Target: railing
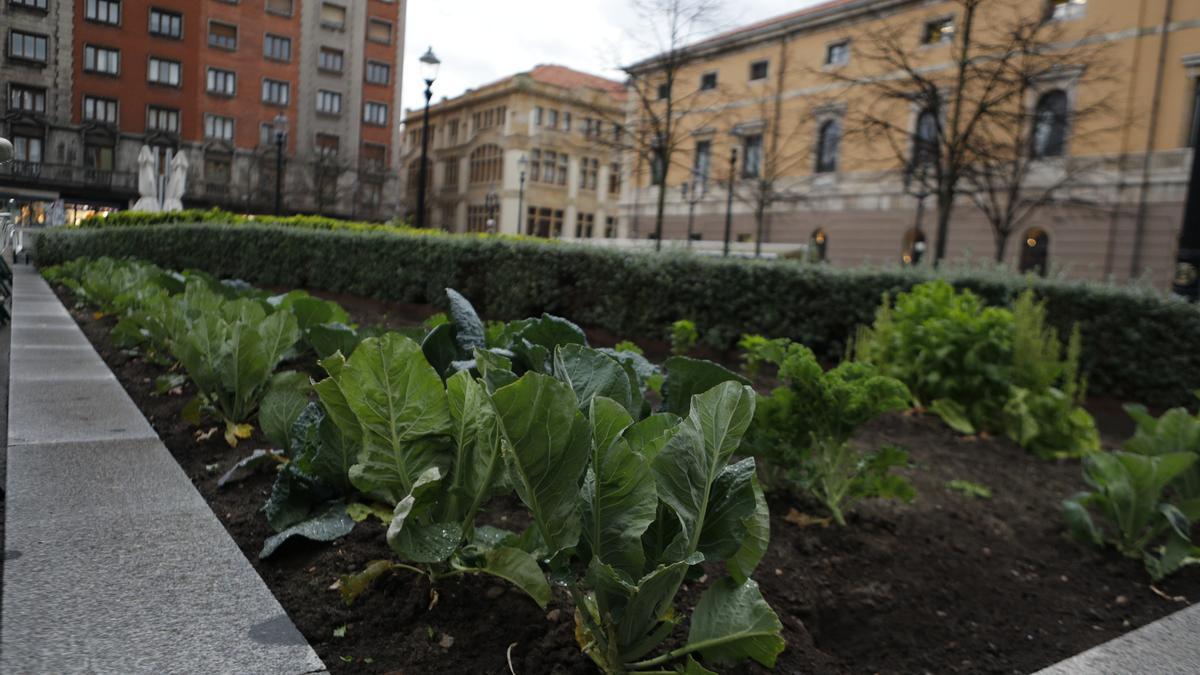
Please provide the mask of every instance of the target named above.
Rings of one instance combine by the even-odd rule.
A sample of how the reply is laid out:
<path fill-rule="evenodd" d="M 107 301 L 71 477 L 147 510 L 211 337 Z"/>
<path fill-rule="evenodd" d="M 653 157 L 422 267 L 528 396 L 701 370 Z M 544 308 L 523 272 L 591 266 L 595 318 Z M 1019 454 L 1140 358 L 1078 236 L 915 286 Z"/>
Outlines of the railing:
<path fill-rule="evenodd" d="M 44 188 L 97 188 L 122 193 L 131 193 L 135 191 L 136 183 L 136 175 L 132 172 L 113 171 L 80 166 L 22 161 L 14 161 L 0 167 L 0 178 Z"/>

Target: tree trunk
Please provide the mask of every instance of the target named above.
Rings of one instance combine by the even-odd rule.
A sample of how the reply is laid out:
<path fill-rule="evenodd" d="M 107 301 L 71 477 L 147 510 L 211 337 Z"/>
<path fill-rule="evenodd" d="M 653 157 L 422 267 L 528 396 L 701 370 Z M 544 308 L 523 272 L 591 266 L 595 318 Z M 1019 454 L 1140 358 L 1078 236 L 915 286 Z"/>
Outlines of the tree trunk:
<path fill-rule="evenodd" d="M 949 191 L 941 191 L 938 195 L 937 238 L 933 267 L 939 267 L 946 254 L 946 249 L 948 237 L 948 227 L 953 207 L 953 193 Z"/>
<path fill-rule="evenodd" d="M 998 229 L 994 231 L 995 249 L 995 261 L 998 263 L 1004 263 L 1005 259 L 1007 241 L 1009 237 L 1008 233 Z"/>
<path fill-rule="evenodd" d="M 660 251 L 662 247 L 666 193 L 667 175 L 668 171 L 667 162 L 664 158 L 660 185 L 656 208 L 655 241 L 655 250 Z"/>
<path fill-rule="evenodd" d="M 760 199 L 756 209 L 756 226 L 757 230 L 755 238 L 755 258 L 761 257 L 763 236 L 765 232 L 765 218 L 766 204 L 764 199 Z"/>

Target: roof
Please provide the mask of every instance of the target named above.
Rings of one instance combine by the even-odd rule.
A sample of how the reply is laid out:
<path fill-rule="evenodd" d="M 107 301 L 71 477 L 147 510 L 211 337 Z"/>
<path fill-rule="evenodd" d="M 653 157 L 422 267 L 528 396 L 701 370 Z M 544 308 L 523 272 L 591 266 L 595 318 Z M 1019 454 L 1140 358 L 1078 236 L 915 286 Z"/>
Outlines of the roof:
<path fill-rule="evenodd" d="M 737 41 L 741 38 L 747 38 L 759 33 L 785 27 L 808 20 L 815 20 L 829 14 L 834 14 L 843 9 L 851 9 L 855 6 L 871 5 L 875 0 L 826 0 L 815 5 L 746 25 L 708 37 L 686 46 L 684 51 L 702 50 Z M 641 68 L 654 64 L 660 57 L 656 55 L 643 60 L 629 67 L 633 69 Z"/>
<path fill-rule="evenodd" d="M 561 65 L 541 64 L 534 67 L 528 74 L 533 80 L 549 85 L 572 89 L 579 88 L 590 88 L 613 93 L 621 93 L 625 91 L 625 85 L 621 82 L 571 69 Z"/>

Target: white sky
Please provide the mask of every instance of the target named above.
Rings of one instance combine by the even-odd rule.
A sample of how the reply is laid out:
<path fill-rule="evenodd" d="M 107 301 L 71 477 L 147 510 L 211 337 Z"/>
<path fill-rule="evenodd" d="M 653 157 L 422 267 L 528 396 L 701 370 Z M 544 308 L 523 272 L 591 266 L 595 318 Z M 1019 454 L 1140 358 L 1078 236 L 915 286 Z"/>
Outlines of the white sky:
<path fill-rule="evenodd" d="M 418 59 L 430 45 L 443 64 L 434 86 L 434 102 L 543 63 L 552 63 L 621 80 L 615 66 L 645 55 L 646 50 L 631 36 L 642 35 L 628 0 L 429 0 L 408 0 L 403 102 L 405 108 L 422 107 L 424 83 L 419 80 Z M 726 0 L 722 20 L 709 32 L 719 32 L 815 4 L 819 0 Z"/>

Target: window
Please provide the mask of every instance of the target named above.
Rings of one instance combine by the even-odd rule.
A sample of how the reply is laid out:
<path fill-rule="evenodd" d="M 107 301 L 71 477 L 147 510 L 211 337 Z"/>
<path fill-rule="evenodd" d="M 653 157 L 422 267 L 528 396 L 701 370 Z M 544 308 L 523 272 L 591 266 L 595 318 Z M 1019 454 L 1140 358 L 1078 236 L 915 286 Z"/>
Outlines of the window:
<path fill-rule="evenodd" d="M 559 122 L 559 111 L 555 109 L 547 110 L 547 124 L 546 126 L 552 129 L 557 129 Z"/>
<path fill-rule="evenodd" d="M 953 41 L 955 31 L 953 18 L 947 17 L 927 22 L 924 27 L 924 31 L 922 35 L 922 43 L 926 45 L 933 45 Z"/>
<path fill-rule="evenodd" d="M 8 55 L 13 58 L 30 61 L 47 62 L 48 38 L 44 36 L 15 30 L 11 30 L 9 34 Z"/>
<path fill-rule="evenodd" d="M 229 50 L 236 50 L 238 36 L 237 27 L 229 24 L 214 22 L 210 22 L 208 34 L 208 44 L 213 47 Z"/>
<path fill-rule="evenodd" d="M 283 106 L 288 105 L 290 98 L 290 83 L 283 81 L 265 79 L 262 84 L 262 101 L 265 103 Z"/>
<path fill-rule="evenodd" d="M 177 109 L 172 109 L 155 106 L 149 106 L 147 109 L 147 120 L 146 127 L 147 131 L 154 131 L 165 132 L 175 134 L 179 133 L 180 127 L 180 113 Z"/>
<path fill-rule="evenodd" d="M 585 157 L 581 159 L 580 172 L 580 181 L 579 185 L 580 189 L 593 191 L 597 190 L 598 185 L 599 163 L 599 159 Z"/>
<path fill-rule="evenodd" d="M 456 145 L 458 141 L 458 136 L 460 124 L 459 120 L 455 119 L 448 121 L 447 126 L 448 145 Z"/>
<path fill-rule="evenodd" d="M 179 87 L 181 82 L 181 66 L 180 62 L 152 57 L 149 60 L 147 75 L 148 82 L 156 84 L 160 84 L 173 87 Z"/>
<path fill-rule="evenodd" d="M 847 64 L 850 58 L 850 45 L 848 39 L 827 45 L 825 63 L 828 66 L 839 66 Z"/>
<path fill-rule="evenodd" d="M 232 142 L 234 137 L 234 119 L 227 117 L 210 114 L 205 114 L 205 121 L 204 132 L 205 138 L 228 141 Z"/>
<path fill-rule="evenodd" d="M 375 19 L 370 19 L 367 28 L 367 39 L 371 41 L 386 44 L 390 44 L 392 40 L 392 24 L 386 21 Z"/>
<path fill-rule="evenodd" d="M 386 85 L 390 83 L 390 72 L 391 68 L 389 64 L 375 61 L 368 61 L 366 67 L 366 81 L 373 84 Z"/>
<path fill-rule="evenodd" d="M 496 145 L 491 144 L 481 146 L 472 152 L 469 157 L 469 183 L 474 184 L 501 181 L 503 176 L 503 153 L 500 147 Z"/>
<path fill-rule="evenodd" d="M 1193 95 L 1193 108 L 1191 129 L 1189 139 L 1189 146 L 1190 144 L 1193 148 L 1200 139 L 1200 77 L 1197 77 L 1193 83 L 1194 94 Z"/>
<path fill-rule="evenodd" d="M 448 190 L 457 190 L 459 185 L 459 158 L 453 157 L 443 161 L 443 189 Z"/>
<path fill-rule="evenodd" d="M 85 18 L 90 21 L 114 25 L 120 25 L 120 4 L 119 0 L 86 0 L 85 5 Z"/>
<path fill-rule="evenodd" d="M 692 171 L 692 177 L 694 194 L 698 194 L 702 192 L 707 183 L 710 171 L 711 163 L 711 153 L 712 145 L 711 141 L 705 140 L 696 142 Z"/>
<path fill-rule="evenodd" d="M 619 163 L 615 162 L 610 165 L 608 180 L 608 191 L 610 195 L 619 195 L 621 190 L 621 167 Z"/>
<path fill-rule="evenodd" d="M 324 27 L 340 30 L 344 30 L 346 19 L 346 7 L 326 2 L 321 5 L 320 23 Z"/>
<path fill-rule="evenodd" d="M 290 38 L 271 34 L 266 34 L 264 38 L 264 57 L 273 60 L 287 62 L 291 62 L 292 43 Z"/>
<path fill-rule="evenodd" d="M 42 88 L 29 87 L 23 85 L 11 84 L 9 88 L 8 107 L 10 111 L 18 111 L 34 113 L 45 113 L 46 99 L 46 90 Z"/>
<path fill-rule="evenodd" d="M 1032 136 L 1032 154 L 1036 158 L 1058 157 L 1064 155 L 1068 122 L 1067 117 L 1068 101 L 1065 91 L 1057 89 L 1043 94 L 1038 100 L 1034 115 L 1034 128 Z"/>
<path fill-rule="evenodd" d="M 336 72 L 342 72 L 344 68 L 344 54 L 342 50 L 325 47 L 321 47 L 318 54 L 318 68 L 325 71 Z"/>
<path fill-rule="evenodd" d="M 595 215 L 591 213 L 577 213 L 576 228 L 575 234 L 576 238 L 593 238 L 595 226 Z"/>
<path fill-rule="evenodd" d="M 149 14 L 149 34 L 154 36 L 178 39 L 182 39 L 182 25 L 183 19 L 181 14 L 151 7 Z"/>
<path fill-rule="evenodd" d="M 318 133 L 315 138 L 315 146 L 316 154 L 322 158 L 336 158 L 340 149 L 340 137 L 332 134 Z"/>
<path fill-rule="evenodd" d="M 364 166 L 372 170 L 381 171 L 386 168 L 387 160 L 387 146 L 374 143 L 363 143 L 361 154 L 361 159 Z"/>
<path fill-rule="evenodd" d="M 204 173 L 205 181 L 210 184 L 218 186 L 227 186 L 231 182 L 232 176 L 232 170 L 230 157 L 226 155 L 205 156 Z"/>
<path fill-rule="evenodd" d="M 236 92 L 236 72 L 210 67 L 207 71 L 207 78 L 206 89 L 208 93 L 226 96 L 234 96 Z"/>
<path fill-rule="evenodd" d="M 15 135 L 12 139 L 14 154 L 13 158 L 19 162 L 24 162 L 34 164 L 40 164 L 43 160 L 44 140 L 39 137 Z"/>
<path fill-rule="evenodd" d="M 818 133 L 818 140 L 817 157 L 815 170 L 818 174 L 836 172 L 841 132 L 841 124 L 837 119 L 824 121 L 820 126 Z"/>
<path fill-rule="evenodd" d="M 1023 273 L 1032 272 L 1042 276 L 1046 275 L 1048 268 L 1048 251 L 1049 239 L 1048 235 L 1043 229 L 1035 227 L 1026 231 L 1022 245 L 1019 262 L 1019 271 Z"/>
<path fill-rule="evenodd" d="M 270 13 L 286 16 L 292 16 L 294 9 L 294 4 L 293 0 L 267 0 L 266 5 L 266 11 Z"/>
<path fill-rule="evenodd" d="M 715 71 L 714 72 L 706 73 L 701 76 L 700 86 L 700 90 L 705 91 L 717 89 L 718 79 L 718 75 Z"/>
<path fill-rule="evenodd" d="M 1050 0 L 1047 9 L 1047 20 L 1054 21 L 1068 20 L 1082 17 L 1085 13 L 1087 0 Z"/>
<path fill-rule="evenodd" d="M 48 10 L 48 0 L 9 0 L 9 4 L 14 6 L 42 10 Z"/>
<path fill-rule="evenodd" d="M 534 110 L 534 120 L 535 126 L 539 127 L 543 126 L 544 116 L 544 109 L 538 105 Z"/>
<path fill-rule="evenodd" d="M 923 165 L 936 162 L 940 154 L 939 125 L 937 114 L 932 110 L 927 108 L 918 115 L 913 141 L 913 165 Z"/>
<path fill-rule="evenodd" d="M 83 101 L 83 118 L 87 121 L 108 124 L 117 124 L 118 120 L 118 105 L 116 100 L 90 96 L 84 96 Z"/>
<path fill-rule="evenodd" d="M 605 227 L 604 237 L 610 239 L 615 238 L 617 233 L 616 220 L 614 217 L 607 217 Z"/>
<path fill-rule="evenodd" d="M 490 218 L 490 210 L 488 206 L 484 204 L 472 204 L 467 206 L 467 232 L 480 233 L 487 232 L 488 228 L 488 221 Z"/>
<path fill-rule="evenodd" d="M 544 238 L 561 237 L 564 217 L 564 211 L 530 206 L 527 213 L 527 234 Z"/>
<path fill-rule="evenodd" d="M 388 108 L 387 104 L 367 101 L 364 106 L 364 115 L 363 119 L 364 123 L 383 126 L 387 124 L 388 120 Z"/>
<path fill-rule="evenodd" d="M 751 63 L 750 70 L 750 80 L 754 81 L 766 79 L 768 76 L 768 61 L 764 60 Z"/>
<path fill-rule="evenodd" d="M 324 90 L 319 90 L 318 92 L 316 108 L 319 113 L 334 115 L 339 115 L 342 111 L 342 93 Z"/>
<path fill-rule="evenodd" d="M 118 50 L 90 45 L 85 45 L 84 68 L 85 72 L 97 73 L 115 76 L 119 74 L 120 66 L 120 54 Z"/>
<path fill-rule="evenodd" d="M 476 132 L 496 126 L 503 123 L 507 112 L 506 106 L 499 106 L 490 109 L 474 112 L 472 116 L 473 125 Z M 541 125 L 540 116 L 538 116 L 538 125 Z"/>
<path fill-rule="evenodd" d="M 671 92 L 671 88 L 669 84 L 665 83 L 658 85 L 657 92 L 657 100 L 666 100 L 670 98 Z"/>
<path fill-rule="evenodd" d="M 114 169 L 114 147 L 110 145 L 105 145 L 94 143 L 86 143 L 84 149 L 84 167 L 93 171 L 109 172 Z"/>
<path fill-rule="evenodd" d="M 761 172 L 762 156 L 762 152 L 763 148 L 762 143 L 763 139 L 761 134 L 754 134 L 743 137 L 743 155 L 742 176 L 745 178 L 758 178 Z"/>
<path fill-rule="evenodd" d="M 562 130 L 568 132 L 571 130 L 572 120 L 572 115 L 569 111 L 564 111 L 562 115 Z"/>

